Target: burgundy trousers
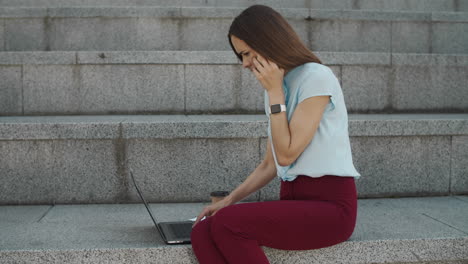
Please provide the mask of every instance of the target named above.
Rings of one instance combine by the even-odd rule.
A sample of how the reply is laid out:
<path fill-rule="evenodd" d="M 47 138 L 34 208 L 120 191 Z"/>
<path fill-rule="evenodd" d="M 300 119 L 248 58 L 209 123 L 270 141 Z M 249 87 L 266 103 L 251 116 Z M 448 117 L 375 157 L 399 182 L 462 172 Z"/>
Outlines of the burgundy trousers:
<path fill-rule="evenodd" d="M 261 246 L 285 250 L 308 250 L 331 246 L 347 240 L 352 234 L 355 227 L 357 212 L 357 195 L 354 178 L 327 175 L 317 178 L 298 176 L 293 182 L 281 181 L 280 201 L 272 201 L 234 204 L 221 209 L 214 215 L 198 223 L 193 229 L 191 235 L 192 248 L 200 264 L 221 264 L 225 263 L 234 264 L 263 264 L 269 262 Z"/>

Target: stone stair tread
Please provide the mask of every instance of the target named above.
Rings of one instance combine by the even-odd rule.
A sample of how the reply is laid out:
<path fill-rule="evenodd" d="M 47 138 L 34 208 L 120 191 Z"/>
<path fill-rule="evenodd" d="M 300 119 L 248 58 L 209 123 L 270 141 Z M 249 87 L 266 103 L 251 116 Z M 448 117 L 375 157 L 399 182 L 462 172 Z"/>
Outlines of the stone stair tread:
<path fill-rule="evenodd" d="M 142 204 L 91 204 L 84 205 L 0 206 L 0 261 L 7 261 L 17 258 L 35 259 L 39 262 L 56 261 L 60 258 L 69 258 L 72 262 L 88 263 L 102 258 L 106 260 L 117 258 L 116 262 L 126 260 L 125 263 L 149 262 L 168 263 L 174 256 L 178 256 L 176 263 L 196 263 L 190 245 L 166 246 L 153 226 L 150 218 Z M 317 250 L 303 251 L 284 251 L 263 247 L 273 264 L 285 259 L 308 259 L 309 263 L 336 263 L 337 258 L 343 263 L 366 263 L 436 261 L 468 261 L 468 196 L 441 196 L 430 197 L 359 199 L 358 219 L 355 231 L 349 240 L 336 246 Z M 207 203 L 163 203 L 150 205 L 158 221 L 170 221 L 185 220 L 195 217 Z"/>
<path fill-rule="evenodd" d="M 42 1 L 34 0 L 0 0 L 0 5 L 5 6 L 22 6 L 26 7 L 39 6 L 53 6 L 62 7 L 85 6 L 172 6 L 187 7 L 192 6 L 223 7 L 247 7 L 253 4 L 258 3 L 269 5 L 276 8 L 302 8 L 309 7 L 321 9 L 330 9 L 385 10 L 404 10 L 427 11 L 468 11 L 468 5 L 462 1 L 442 0 L 424 0 L 396 1 L 374 0 L 370 1 L 364 0 L 326 1 L 328 0 L 292 0 L 288 1 L 268 0 L 257 1 L 247 0 L 228 1 L 226 0 L 100 0 L 96 1 L 84 0 L 46 0 Z"/>
<path fill-rule="evenodd" d="M 0 65 L 39 65 L 44 64 L 48 65 L 93 64 L 193 64 L 199 65 L 204 64 L 210 65 L 215 64 L 225 65 L 240 63 L 232 51 L 202 51 L 180 50 L 155 50 L 115 51 L 103 50 L 101 51 L 0 51 Z M 330 51 L 318 51 L 313 52 L 324 61 L 326 65 L 420 65 L 424 66 L 431 65 L 462 67 L 468 65 L 468 55 L 464 54 L 444 54 L 422 53 L 374 52 Z"/>
<path fill-rule="evenodd" d="M 236 16 L 247 7 L 212 6 L 208 7 L 182 7 L 170 6 L 96 6 L 50 7 L 0 7 L 0 17 L 5 18 L 22 17 L 40 17 L 45 16 L 53 18 L 56 17 L 94 17 L 98 16 L 109 17 L 190 17 L 230 18 Z M 334 19 L 338 18 L 343 19 L 382 20 L 397 20 L 410 21 L 414 20 L 433 21 L 447 21 L 466 22 L 468 19 L 468 12 L 438 11 L 389 10 L 381 10 L 369 9 L 365 10 L 323 9 L 317 9 L 304 7 L 300 8 L 296 7 L 294 8 L 275 8 L 287 18 L 305 18 L 309 16 L 319 19 Z"/>
<path fill-rule="evenodd" d="M 101 115 L 84 115 L 82 116 L 10 116 L 0 117 L 0 140 L 37 139 L 95 139 L 126 138 L 244 138 L 261 136 L 266 137 L 267 119 L 266 115 L 111 115 L 107 116 Z M 419 135 L 466 135 L 468 130 L 468 113 L 460 113 L 456 114 L 349 114 L 349 136 L 396 136 Z"/>

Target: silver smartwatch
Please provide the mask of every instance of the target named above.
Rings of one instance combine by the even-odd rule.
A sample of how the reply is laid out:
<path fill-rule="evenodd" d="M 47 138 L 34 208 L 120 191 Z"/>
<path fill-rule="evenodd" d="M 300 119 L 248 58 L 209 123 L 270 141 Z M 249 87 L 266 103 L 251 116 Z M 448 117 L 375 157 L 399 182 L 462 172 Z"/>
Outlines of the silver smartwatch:
<path fill-rule="evenodd" d="M 286 105 L 280 104 L 275 104 L 270 106 L 269 113 L 270 115 L 273 114 L 284 112 L 286 112 Z"/>

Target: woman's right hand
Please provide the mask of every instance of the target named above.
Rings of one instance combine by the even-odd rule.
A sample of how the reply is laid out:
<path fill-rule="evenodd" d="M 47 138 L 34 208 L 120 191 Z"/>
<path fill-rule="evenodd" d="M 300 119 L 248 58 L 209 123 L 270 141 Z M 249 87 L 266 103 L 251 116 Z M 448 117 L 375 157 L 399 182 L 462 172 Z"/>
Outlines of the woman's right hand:
<path fill-rule="evenodd" d="M 206 217 L 213 216 L 217 213 L 217 211 L 229 205 L 229 204 L 226 199 L 224 199 L 205 207 L 199 215 L 196 220 L 192 226 L 192 228 L 195 227 L 196 223 L 197 225 L 203 217 L 206 216 Z"/>

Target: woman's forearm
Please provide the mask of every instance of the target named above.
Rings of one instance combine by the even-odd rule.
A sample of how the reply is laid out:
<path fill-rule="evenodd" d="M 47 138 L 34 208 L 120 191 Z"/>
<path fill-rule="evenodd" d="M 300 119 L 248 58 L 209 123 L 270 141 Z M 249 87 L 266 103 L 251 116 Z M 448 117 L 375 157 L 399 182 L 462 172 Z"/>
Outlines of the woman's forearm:
<path fill-rule="evenodd" d="M 275 150 L 276 156 L 278 160 L 279 165 L 283 166 L 288 165 L 290 158 L 288 154 L 291 143 L 291 135 L 287 118 L 286 112 L 280 112 L 282 113 L 272 114 L 271 113 L 270 118 L 271 134 L 272 140 Z M 270 105 L 279 104 L 285 104 L 283 92 L 275 92 L 279 90 L 277 89 L 272 91 L 268 93 Z"/>
<path fill-rule="evenodd" d="M 270 181 L 276 177 L 276 168 L 274 164 L 269 164 L 264 161 L 246 178 L 246 180 L 233 191 L 228 196 L 224 198 L 229 204 L 229 205 L 234 204 L 240 201 L 252 193 L 260 189 L 270 182 Z"/>

